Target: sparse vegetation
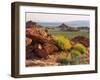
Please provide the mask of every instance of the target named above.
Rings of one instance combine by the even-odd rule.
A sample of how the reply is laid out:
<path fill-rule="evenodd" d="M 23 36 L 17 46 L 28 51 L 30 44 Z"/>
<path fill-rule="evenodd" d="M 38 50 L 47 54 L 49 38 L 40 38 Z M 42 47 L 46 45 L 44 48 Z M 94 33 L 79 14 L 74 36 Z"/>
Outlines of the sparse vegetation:
<path fill-rule="evenodd" d="M 62 31 L 62 29 L 58 28 L 54 28 L 52 29 L 48 27 L 46 27 L 46 29 L 42 26 L 37 24 L 37 23 L 33 22 L 35 23 L 30 22 L 29 25 L 27 22 L 26 33 L 26 66 L 42 66 L 59 65 L 57 66 L 62 65 L 71 65 L 84 64 L 88 64 L 89 62 L 89 32 L 88 34 L 85 30 L 83 31 Z M 30 25 L 31 23 L 31 27 Z M 73 29 L 72 27 L 71 29 Z"/>
<path fill-rule="evenodd" d="M 55 36 L 55 39 L 54 39 L 56 43 L 56 44 L 59 48 L 63 50 L 67 50 L 71 48 L 72 47 L 71 43 L 69 39 L 63 36 L 59 35 L 60 36 Z"/>
<path fill-rule="evenodd" d="M 75 46 L 73 48 L 78 51 L 82 54 L 86 53 L 86 48 L 83 44 L 79 43 L 75 44 Z"/>
<path fill-rule="evenodd" d="M 72 53 L 73 57 L 76 57 L 82 55 L 80 54 L 82 53 L 77 50 L 73 49 L 72 51 L 71 49 L 71 55 Z"/>

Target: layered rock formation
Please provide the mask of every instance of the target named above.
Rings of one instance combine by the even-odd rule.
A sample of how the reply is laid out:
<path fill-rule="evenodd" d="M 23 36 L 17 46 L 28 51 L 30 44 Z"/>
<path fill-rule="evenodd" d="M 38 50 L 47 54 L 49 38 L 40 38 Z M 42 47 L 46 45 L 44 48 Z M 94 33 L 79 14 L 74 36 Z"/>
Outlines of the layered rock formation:
<path fill-rule="evenodd" d="M 89 39 L 85 37 L 81 36 L 78 36 L 72 39 L 72 41 L 74 41 L 76 43 L 80 43 L 87 47 L 89 47 Z"/>
<path fill-rule="evenodd" d="M 35 23 L 33 24 L 32 23 L 29 27 L 29 24 L 27 28 L 26 29 L 26 58 L 28 59 L 41 58 L 45 58 L 49 55 L 58 50 L 57 46 L 55 45 L 53 40 L 52 36 L 49 35 L 47 31 L 41 29 L 40 27 L 36 26 L 38 24 Z M 33 25 L 33 27 L 31 26 Z"/>

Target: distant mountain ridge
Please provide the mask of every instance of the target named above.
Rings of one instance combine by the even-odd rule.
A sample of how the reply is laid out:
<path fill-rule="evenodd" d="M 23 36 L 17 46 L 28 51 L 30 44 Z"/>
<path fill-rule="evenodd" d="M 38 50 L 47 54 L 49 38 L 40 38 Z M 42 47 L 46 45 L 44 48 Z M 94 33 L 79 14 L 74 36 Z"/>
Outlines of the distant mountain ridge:
<path fill-rule="evenodd" d="M 89 27 L 89 23 L 90 25 L 89 21 L 70 21 L 72 22 L 68 22 L 66 23 L 70 26 L 83 27 Z"/>
<path fill-rule="evenodd" d="M 89 27 L 89 23 L 90 25 L 89 21 L 83 20 L 77 20 L 79 21 L 75 21 L 63 22 L 36 22 L 40 25 L 46 27 L 57 27 L 63 23 L 69 26 L 74 27 Z"/>

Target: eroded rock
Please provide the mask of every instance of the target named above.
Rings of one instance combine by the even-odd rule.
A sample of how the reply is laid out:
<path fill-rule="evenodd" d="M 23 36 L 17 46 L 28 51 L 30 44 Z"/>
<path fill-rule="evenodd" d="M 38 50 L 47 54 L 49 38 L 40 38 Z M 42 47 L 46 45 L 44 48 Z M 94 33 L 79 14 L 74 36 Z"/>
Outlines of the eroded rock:
<path fill-rule="evenodd" d="M 72 39 L 72 42 L 73 40 L 76 44 L 77 42 L 82 44 L 87 47 L 89 47 L 89 39 L 85 37 L 81 36 L 78 36 Z"/>
<path fill-rule="evenodd" d="M 32 43 L 32 39 L 27 37 L 26 38 L 26 46 L 30 45 Z"/>
<path fill-rule="evenodd" d="M 47 56 L 58 50 L 57 46 L 55 45 L 53 39 L 52 40 L 52 36 L 49 35 L 47 31 L 40 29 L 42 28 L 36 27 L 30 27 L 26 28 L 26 47 L 27 45 L 26 52 L 26 56 L 28 56 L 28 58 L 33 58 L 29 56 L 33 56 L 34 59 L 34 55 L 35 56 L 39 58 L 44 58 L 49 57 Z"/>

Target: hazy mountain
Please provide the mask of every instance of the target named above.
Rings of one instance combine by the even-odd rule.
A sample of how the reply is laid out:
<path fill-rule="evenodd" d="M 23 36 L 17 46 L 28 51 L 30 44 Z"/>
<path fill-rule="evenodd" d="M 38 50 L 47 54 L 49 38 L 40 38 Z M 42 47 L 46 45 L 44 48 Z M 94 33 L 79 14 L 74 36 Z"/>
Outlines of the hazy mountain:
<path fill-rule="evenodd" d="M 85 26 L 89 27 L 89 21 L 70 21 L 72 22 L 67 22 L 67 25 L 77 27 L 87 27 Z M 66 23 L 65 22 L 65 24 L 66 24 Z"/>
<path fill-rule="evenodd" d="M 38 24 L 45 27 L 57 27 L 61 24 L 63 23 L 58 22 L 60 23 L 54 22 L 39 22 Z"/>
<path fill-rule="evenodd" d="M 79 21 L 75 21 L 63 22 L 38 22 L 38 24 L 43 26 L 46 27 L 57 27 L 63 23 L 69 26 L 74 27 L 87 27 L 85 26 L 89 27 L 89 21 L 81 20 L 77 20 Z"/>

